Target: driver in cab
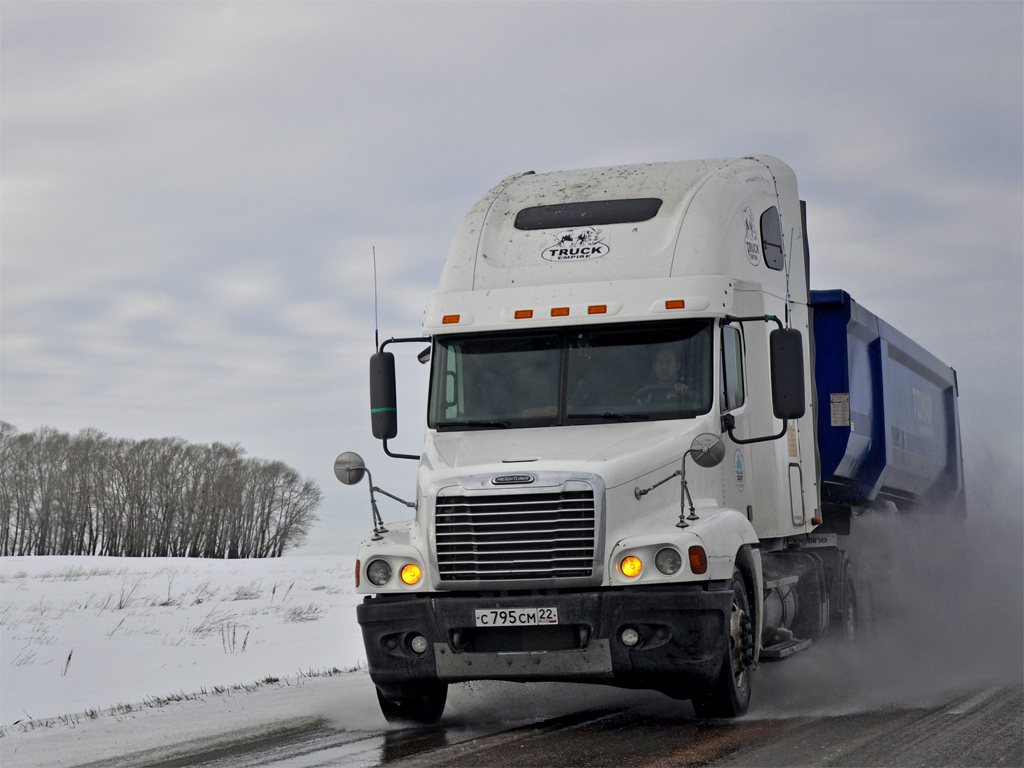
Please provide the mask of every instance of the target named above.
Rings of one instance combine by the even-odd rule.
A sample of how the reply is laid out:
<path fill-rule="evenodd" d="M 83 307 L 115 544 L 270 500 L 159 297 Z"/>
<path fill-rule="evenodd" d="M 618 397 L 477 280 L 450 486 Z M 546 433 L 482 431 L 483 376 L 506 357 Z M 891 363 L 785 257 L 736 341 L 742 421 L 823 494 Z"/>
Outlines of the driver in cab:
<path fill-rule="evenodd" d="M 682 380 L 680 376 L 681 362 L 675 350 L 671 347 L 662 347 L 656 353 L 652 362 L 653 382 L 640 388 L 634 395 L 634 400 L 637 404 L 646 405 L 674 404 L 689 407 L 695 405 L 699 400 L 699 393 Z"/>

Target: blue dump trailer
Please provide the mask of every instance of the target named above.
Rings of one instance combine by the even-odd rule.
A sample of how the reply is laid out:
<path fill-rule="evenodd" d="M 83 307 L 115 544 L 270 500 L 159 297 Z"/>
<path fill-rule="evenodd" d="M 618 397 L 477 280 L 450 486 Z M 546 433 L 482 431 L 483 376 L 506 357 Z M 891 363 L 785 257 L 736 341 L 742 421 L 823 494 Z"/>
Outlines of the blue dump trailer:
<path fill-rule="evenodd" d="M 700 717 L 733 717 L 746 711 L 757 665 L 797 654 L 827 635 L 856 636 L 878 573 L 857 563 L 867 539 L 896 520 L 892 514 L 858 518 L 864 510 L 920 507 L 933 514 L 962 514 L 964 499 L 955 371 L 838 290 L 810 292 L 806 213 L 792 168 L 768 155 L 509 175 L 466 213 L 424 312 L 422 335 L 381 342 L 370 366 L 370 422 L 387 456 L 418 463 L 405 520 L 379 513 L 378 492 L 361 457 L 346 451 L 335 462 L 337 478 L 348 485 L 368 481 L 373 528 L 358 549 L 355 580 L 368 667 L 385 718 L 429 723 L 443 714 L 449 684 L 468 680 L 559 681 L 654 689 L 691 703 Z M 394 347 L 430 365 L 426 423 L 413 428 L 424 440 L 416 453 L 395 453 L 387 445 L 398 433 Z"/>
<path fill-rule="evenodd" d="M 837 533 L 848 533 L 849 520 L 843 513 L 852 506 L 866 506 L 882 501 L 959 513 L 964 512 L 964 489 L 957 400 L 957 372 L 852 299 L 844 290 L 810 292 L 813 322 L 817 428 L 823 510 L 827 525 L 837 521 Z"/>

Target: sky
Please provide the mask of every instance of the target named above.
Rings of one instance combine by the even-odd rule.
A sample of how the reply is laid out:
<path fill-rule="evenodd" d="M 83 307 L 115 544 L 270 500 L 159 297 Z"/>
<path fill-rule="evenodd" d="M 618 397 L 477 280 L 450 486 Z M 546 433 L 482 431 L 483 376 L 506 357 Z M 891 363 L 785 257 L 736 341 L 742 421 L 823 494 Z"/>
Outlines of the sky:
<path fill-rule="evenodd" d="M 1023 3 L 627 3 L 61 2 L 4 0 L 0 16 L 0 417 L 25 432 L 46 425 L 68 432 L 94 427 L 119 438 L 178 436 L 194 443 L 239 443 L 253 456 L 283 461 L 319 483 L 326 495 L 305 554 L 351 554 L 371 525 L 366 486 L 343 487 L 332 476 L 333 459 L 345 449 L 363 454 L 377 484 L 406 499 L 414 495 L 415 463 L 386 457 L 370 433 L 367 361 L 374 348 L 374 251 L 381 338 L 419 335 L 426 298 L 435 290 L 450 240 L 468 208 L 510 173 L 767 153 L 791 165 L 807 205 L 812 289 L 839 288 L 958 370 L 968 492 L 981 467 L 1009 484 L 1004 499 L 1020 499 L 1024 438 L 1024 14 Z M 416 454 L 422 439 L 426 370 L 400 356 L 400 427 L 391 449 Z M 404 517 L 404 507 L 382 498 L 384 520 Z"/>

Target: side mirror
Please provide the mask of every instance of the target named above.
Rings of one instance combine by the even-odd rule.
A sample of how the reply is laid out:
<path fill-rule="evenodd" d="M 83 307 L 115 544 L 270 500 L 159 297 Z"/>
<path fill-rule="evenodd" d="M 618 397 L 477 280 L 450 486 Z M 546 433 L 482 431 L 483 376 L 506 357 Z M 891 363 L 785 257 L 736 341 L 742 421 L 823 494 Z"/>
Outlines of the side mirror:
<path fill-rule="evenodd" d="M 375 438 L 385 440 L 394 438 L 398 432 L 397 415 L 397 404 L 394 355 L 389 352 L 379 352 L 372 355 L 370 361 L 370 389 L 371 423 L 372 432 Z"/>
<path fill-rule="evenodd" d="M 718 466 L 723 460 L 725 456 L 725 447 L 723 441 L 717 436 L 710 433 L 703 433 L 695 437 L 689 450 L 684 454 L 679 473 L 681 477 L 680 514 L 676 527 L 687 528 L 690 524 L 686 521 L 694 521 L 699 520 L 695 510 L 695 506 L 689 491 L 686 478 L 686 457 L 690 455 L 696 465 L 705 468 L 712 468 Z M 685 515 L 687 503 L 689 510 L 689 516 Z"/>
<path fill-rule="evenodd" d="M 346 485 L 353 485 L 359 483 L 368 470 L 367 470 L 362 458 L 356 453 L 352 452 L 346 452 L 339 455 L 336 459 L 334 465 L 334 471 L 336 476 L 339 481 Z"/>
<path fill-rule="evenodd" d="M 805 412 L 805 389 L 802 338 L 800 331 L 796 329 L 776 329 L 770 333 L 770 359 L 772 402 L 775 417 L 784 420 L 801 418 Z"/>
<path fill-rule="evenodd" d="M 717 436 L 710 433 L 704 433 L 696 437 L 687 453 L 691 456 L 695 464 L 704 468 L 712 468 L 719 465 L 725 458 L 725 447 L 723 441 Z"/>

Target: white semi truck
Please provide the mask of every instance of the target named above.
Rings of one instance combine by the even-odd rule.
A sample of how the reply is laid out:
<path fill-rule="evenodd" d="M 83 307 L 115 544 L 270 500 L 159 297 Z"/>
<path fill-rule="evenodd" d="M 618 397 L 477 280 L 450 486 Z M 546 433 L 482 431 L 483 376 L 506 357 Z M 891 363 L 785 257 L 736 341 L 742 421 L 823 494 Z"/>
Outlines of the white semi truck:
<path fill-rule="evenodd" d="M 830 632 L 853 635 L 859 620 L 854 566 L 844 549 L 859 510 L 883 502 L 963 511 L 963 480 L 954 371 L 840 291 L 810 292 L 805 213 L 793 171 L 776 157 L 757 156 L 512 175 L 493 188 L 466 214 L 445 263 L 438 292 L 427 301 L 422 337 L 386 340 L 371 360 L 371 421 L 387 455 L 418 460 L 413 518 L 384 524 L 369 480 L 374 529 L 358 550 L 356 584 L 365 601 L 357 608 L 371 675 L 386 719 L 430 722 L 442 717 L 449 683 L 478 679 L 588 682 L 652 689 L 692 702 L 699 717 L 732 717 L 747 710 L 755 665 L 797 653 Z M 426 433 L 421 455 L 392 454 L 387 441 L 398 434 L 392 343 L 428 342 L 418 357 L 431 365 Z M 360 456 L 345 452 L 334 465 L 339 480 L 356 484 L 368 472 Z"/>

